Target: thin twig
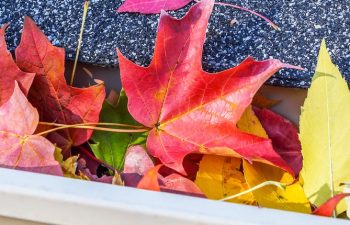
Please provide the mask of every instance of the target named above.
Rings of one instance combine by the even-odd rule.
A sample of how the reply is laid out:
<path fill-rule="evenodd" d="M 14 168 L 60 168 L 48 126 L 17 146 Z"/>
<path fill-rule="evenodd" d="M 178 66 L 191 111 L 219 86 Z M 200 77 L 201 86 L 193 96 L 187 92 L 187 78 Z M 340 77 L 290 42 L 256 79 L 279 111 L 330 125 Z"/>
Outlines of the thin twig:
<path fill-rule="evenodd" d="M 97 125 L 104 126 L 113 126 L 122 127 L 139 128 L 146 128 L 143 126 L 139 126 L 126 124 L 116 123 L 105 123 L 101 122 L 99 123 L 85 123 L 75 124 L 73 125 L 80 126 L 99 126 Z M 44 125 L 54 126 L 61 127 L 66 125 L 64 124 L 52 123 L 48 122 L 39 122 L 39 124 Z"/>
<path fill-rule="evenodd" d="M 264 16 L 252 10 L 241 6 L 228 3 L 218 2 L 213 3 L 216 5 L 226 6 L 238 9 L 244 11 L 248 12 L 257 16 L 261 18 L 270 24 L 275 30 L 280 31 L 282 30 L 274 23 L 271 20 Z M 200 2 L 200 0 L 193 0 L 196 2 Z"/>
<path fill-rule="evenodd" d="M 240 196 L 244 195 L 261 188 L 269 185 L 273 185 L 283 190 L 285 190 L 286 186 L 287 185 L 279 182 L 273 181 L 266 181 L 262 183 L 260 183 L 260 184 L 242 192 L 236 194 L 219 200 L 220 201 L 225 201 L 240 197 Z"/>
<path fill-rule="evenodd" d="M 89 5 L 90 1 L 89 0 L 85 0 L 84 5 L 82 21 L 80 32 L 77 49 L 76 51 L 76 55 L 72 72 L 71 77 L 70 83 L 71 87 L 73 85 L 76 69 L 79 56 L 82 42 L 84 29 L 85 27 L 85 23 L 87 15 Z"/>
<path fill-rule="evenodd" d="M 41 135 L 41 136 L 55 131 L 69 128 L 80 129 L 89 129 L 102 131 L 120 133 L 142 133 L 150 130 L 146 129 L 136 129 L 130 130 L 107 128 L 91 126 L 80 125 L 72 124 L 74 125 L 56 124 L 57 127 L 49 130 L 47 130 L 37 134 L 37 135 Z"/>

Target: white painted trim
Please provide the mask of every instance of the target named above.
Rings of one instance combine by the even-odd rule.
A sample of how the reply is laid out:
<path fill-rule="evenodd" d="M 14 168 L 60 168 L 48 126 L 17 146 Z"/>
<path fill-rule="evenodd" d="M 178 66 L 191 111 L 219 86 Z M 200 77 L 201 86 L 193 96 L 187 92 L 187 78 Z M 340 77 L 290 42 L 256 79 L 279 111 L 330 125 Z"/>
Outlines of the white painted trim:
<path fill-rule="evenodd" d="M 240 225 L 300 225 L 304 224 L 311 225 L 335 225 L 350 224 L 345 220 L 325 218 L 289 212 L 221 202 L 172 194 L 152 192 L 111 185 L 31 173 L 0 168 L 0 216 L 53 224 L 72 225 L 97 225 L 101 224 L 106 225 L 112 224 L 129 225 L 146 225 L 150 224 L 161 225 L 227 224 Z"/>

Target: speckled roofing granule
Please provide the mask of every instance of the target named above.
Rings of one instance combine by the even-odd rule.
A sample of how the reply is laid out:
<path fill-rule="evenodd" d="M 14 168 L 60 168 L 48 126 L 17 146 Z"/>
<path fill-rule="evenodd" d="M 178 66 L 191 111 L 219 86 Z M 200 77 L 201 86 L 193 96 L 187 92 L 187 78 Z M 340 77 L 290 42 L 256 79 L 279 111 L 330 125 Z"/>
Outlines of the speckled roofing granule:
<path fill-rule="evenodd" d="M 221 6 L 216 6 L 210 21 L 204 53 L 203 64 L 204 68 L 209 71 L 216 71 L 225 69 L 236 65 L 250 54 L 260 60 L 270 58 L 278 58 L 285 62 L 305 67 L 307 71 L 284 70 L 269 80 L 268 84 L 297 87 L 308 87 L 315 66 L 318 49 L 322 38 L 326 37 L 334 62 L 339 65 L 342 72 L 350 82 L 350 5 L 348 0 L 221 0 L 221 1 L 240 5 L 254 10 L 267 16 L 281 27 L 281 32 L 275 31 L 259 18 L 248 13 Z M 152 57 L 154 42 L 158 19 L 158 15 L 144 15 L 127 13 L 117 14 L 115 9 L 121 5 L 122 0 L 92 0 L 87 20 L 80 60 L 84 62 L 103 65 L 118 65 L 115 51 L 117 47 L 131 59 L 142 65 L 147 65 Z M 29 15 L 34 19 L 54 44 L 65 48 L 67 52 L 67 59 L 73 59 L 80 28 L 83 0 L 1 0 L 0 5 L 0 24 L 11 22 L 7 35 L 7 40 L 11 50 L 18 44 L 23 15 Z M 170 14 L 180 17 L 187 11 L 189 6 Z M 230 23 L 235 18 L 238 22 L 231 27 Z"/>

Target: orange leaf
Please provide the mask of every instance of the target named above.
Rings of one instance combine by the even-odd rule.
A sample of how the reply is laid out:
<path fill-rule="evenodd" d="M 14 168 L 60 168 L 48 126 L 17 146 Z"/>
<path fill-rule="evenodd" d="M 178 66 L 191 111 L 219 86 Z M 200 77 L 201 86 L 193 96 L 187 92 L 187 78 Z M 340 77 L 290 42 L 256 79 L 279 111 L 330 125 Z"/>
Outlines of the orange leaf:
<path fill-rule="evenodd" d="M 146 172 L 144 176 L 139 182 L 137 186 L 137 188 L 148 190 L 156 191 L 160 191 L 160 187 L 158 181 L 158 173 L 159 169 L 164 165 L 160 164 L 150 169 Z"/>

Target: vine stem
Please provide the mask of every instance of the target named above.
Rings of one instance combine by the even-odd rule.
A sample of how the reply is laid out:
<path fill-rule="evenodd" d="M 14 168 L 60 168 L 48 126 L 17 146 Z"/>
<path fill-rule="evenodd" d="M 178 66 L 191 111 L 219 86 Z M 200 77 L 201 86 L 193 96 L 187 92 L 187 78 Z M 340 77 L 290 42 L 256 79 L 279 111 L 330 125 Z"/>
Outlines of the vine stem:
<path fill-rule="evenodd" d="M 96 125 L 107 126 L 117 126 L 122 127 L 139 128 L 146 128 L 142 126 L 131 125 L 127 124 L 115 123 L 108 123 L 100 122 L 98 123 L 85 123 L 75 124 L 73 125 L 82 126 L 92 126 Z M 40 125 L 44 125 L 57 126 L 61 126 L 65 124 L 61 124 L 46 122 L 39 122 Z"/>
<path fill-rule="evenodd" d="M 261 18 L 267 22 L 272 26 L 272 28 L 278 31 L 282 31 L 281 30 L 276 24 L 266 17 L 256 12 L 255 11 L 241 6 L 228 3 L 220 2 L 216 2 L 213 4 L 217 5 L 226 6 L 241 10 L 247 12 L 248 12 Z M 200 0 L 193 0 L 196 2 L 200 2 Z"/>
<path fill-rule="evenodd" d="M 41 136 L 55 131 L 69 128 L 80 129 L 89 129 L 102 131 L 120 133 L 140 133 L 145 132 L 150 130 L 146 129 L 125 129 L 118 129 L 110 128 L 98 127 L 80 124 L 74 124 L 70 125 L 62 124 L 57 124 L 51 123 L 50 125 L 56 126 L 58 127 L 48 130 L 44 131 L 40 133 L 36 134 Z"/>
<path fill-rule="evenodd" d="M 77 49 L 76 51 L 76 55 L 72 72 L 71 77 L 70 84 L 72 87 L 74 80 L 75 74 L 77 66 L 77 64 L 80 52 L 82 42 L 84 29 L 85 27 L 85 23 L 89 6 L 90 1 L 89 0 L 85 0 L 84 5 L 82 21 L 80 32 Z"/>
<path fill-rule="evenodd" d="M 281 182 L 271 181 L 266 181 L 262 183 L 242 192 L 236 194 L 219 200 L 220 201 L 225 201 L 234 199 L 251 192 L 266 186 L 272 185 L 277 187 L 283 190 L 287 189 L 286 188 L 286 184 L 280 183 Z"/>

